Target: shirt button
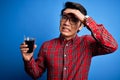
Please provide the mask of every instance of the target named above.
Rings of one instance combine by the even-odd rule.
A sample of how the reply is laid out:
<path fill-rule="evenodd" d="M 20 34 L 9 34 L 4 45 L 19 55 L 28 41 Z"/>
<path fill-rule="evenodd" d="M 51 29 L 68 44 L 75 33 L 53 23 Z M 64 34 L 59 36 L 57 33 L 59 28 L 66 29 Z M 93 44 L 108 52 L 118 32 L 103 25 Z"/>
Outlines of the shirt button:
<path fill-rule="evenodd" d="M 68 68 L 64 67 L 64 71 L 65 70 Z"/>
<path fill-rule="evenodd" d="M 64 58 L 65 57 L 68 55 L 64 54 Z"/>
<path fill-rule="evenodd" d="M 68 46 L 68 44 L 65 45 Z"/>

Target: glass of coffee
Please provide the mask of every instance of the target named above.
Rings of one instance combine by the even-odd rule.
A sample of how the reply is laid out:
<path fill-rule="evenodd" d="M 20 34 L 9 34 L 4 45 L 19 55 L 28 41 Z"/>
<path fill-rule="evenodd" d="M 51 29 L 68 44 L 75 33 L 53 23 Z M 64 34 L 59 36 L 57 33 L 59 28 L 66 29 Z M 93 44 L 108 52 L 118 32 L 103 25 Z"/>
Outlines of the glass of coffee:
<path fill-rule="evenodd" d="M 24 39 L 25 43 L 28 45 L 29 51 L 28 49 L 27 53 L 32 53 L 33 51 L 35 40 L 34 38 L 26 37 L 24 37 Z"/>

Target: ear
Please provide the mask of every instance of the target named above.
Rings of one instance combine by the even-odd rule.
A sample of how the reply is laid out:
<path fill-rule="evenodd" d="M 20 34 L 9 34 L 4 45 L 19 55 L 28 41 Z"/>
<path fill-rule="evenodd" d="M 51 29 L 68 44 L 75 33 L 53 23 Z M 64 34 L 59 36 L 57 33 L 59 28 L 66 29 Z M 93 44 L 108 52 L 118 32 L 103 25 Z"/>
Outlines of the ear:
<path fill-rule="evenodd" d="M 83 27 L 84 25 L 85 24 L 81 23 L 78 29 L 77 34 Z"/>
<path fill-rule="evenodd" d="M 83 28 L 84 24 L 82 22 L 81 25 L 79 27 L 79 31 Z"/>

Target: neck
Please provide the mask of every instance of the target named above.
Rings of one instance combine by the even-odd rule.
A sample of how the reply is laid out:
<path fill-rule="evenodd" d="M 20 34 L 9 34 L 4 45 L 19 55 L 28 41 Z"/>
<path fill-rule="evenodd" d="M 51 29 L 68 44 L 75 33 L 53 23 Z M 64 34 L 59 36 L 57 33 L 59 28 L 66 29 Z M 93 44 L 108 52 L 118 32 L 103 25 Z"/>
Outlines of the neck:
<path fill-rule="evenodd" d="M 75 38 L 76 34 L 72 36 L 65 36 L 60 34 L 60 36 L 64 38 L 66 41 L 67 39 L 67 41 L 72 39 Z"/>

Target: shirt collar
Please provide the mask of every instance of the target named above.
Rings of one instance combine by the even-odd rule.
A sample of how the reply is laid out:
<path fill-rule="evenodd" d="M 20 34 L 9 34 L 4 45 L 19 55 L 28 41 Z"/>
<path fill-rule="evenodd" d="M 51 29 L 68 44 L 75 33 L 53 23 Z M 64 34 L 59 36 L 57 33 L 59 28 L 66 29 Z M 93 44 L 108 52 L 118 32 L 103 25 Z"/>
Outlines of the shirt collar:
<path fill-rule="evenodd" d="M 74 44 L 76 41 L 78 37 L 78 35 L 77 35 L 73 38 L 69 40 L 66 40 L 60 33 L 59 40 L 60 38 L 60 42 L 61 44 L 65 43 L 69 43 L 67 42 Z"/>

